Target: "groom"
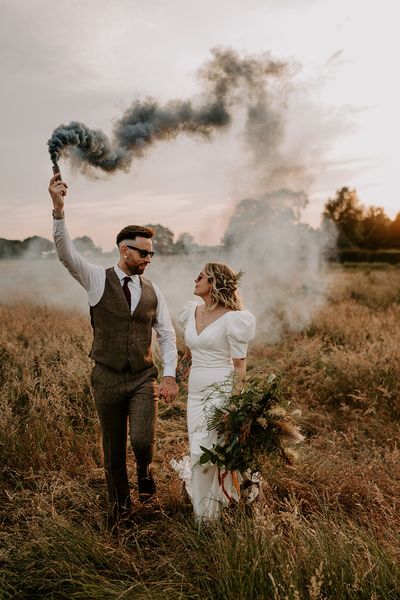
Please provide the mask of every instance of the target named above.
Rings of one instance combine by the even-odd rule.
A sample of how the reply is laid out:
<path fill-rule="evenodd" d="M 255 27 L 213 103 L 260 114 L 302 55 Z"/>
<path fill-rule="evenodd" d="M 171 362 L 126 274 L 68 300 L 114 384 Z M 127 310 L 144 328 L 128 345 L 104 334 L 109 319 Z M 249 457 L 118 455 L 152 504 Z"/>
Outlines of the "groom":
<path fill-rule="evenodd" d="M 92 376 L 95 403 L 101 426 L 105 471 L 112 523 L 129 513 L 131 505 L 126 463 L 127 426 L 129 421 L 129 436 L 136 459 L 139 497 L 142 502 L 146 501 L 157 491 L 150 467 L 153 456 L 158 395 L 167 402 L 173 402 L 177 393 L 175 373 L 177 355 L 175 334 L 164 298 L 158 288 L 142 276 L 154 253 L 152 245 L 153 229 L 132 225 L 126 227 L 119 232 L 116 240 L 119 251 L 119 260 L 115 266 L 107 269 L 87 262 L 75 249 L 69 237 L 64 218 L 64 200 L 68 186 L 61 179 L 61 175 L 57 174 L 50 179 L 49 192 L 53 202 L 53 234 L 58 257 L 71 274 L 87 291 L 94 337 L 90 357 L 95 361 Z M 163 377 L 157 390 L 157 370 L 152 359 L 151 343 L 153 327 L 157 334 L 163 366 Z"/>

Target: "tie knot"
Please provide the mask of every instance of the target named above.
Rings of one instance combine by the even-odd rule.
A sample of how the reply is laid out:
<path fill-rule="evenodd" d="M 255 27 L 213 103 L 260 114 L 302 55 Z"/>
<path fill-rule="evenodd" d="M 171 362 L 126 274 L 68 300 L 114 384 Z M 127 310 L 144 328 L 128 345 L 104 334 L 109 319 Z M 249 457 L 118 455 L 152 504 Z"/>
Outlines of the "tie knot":
<path fill-rule="evenodd" d="M 126 275 L 123 279 L 124 283 L 124 285 L 126 285 L 131 281 L 131 277 L 127 276 Z"/>

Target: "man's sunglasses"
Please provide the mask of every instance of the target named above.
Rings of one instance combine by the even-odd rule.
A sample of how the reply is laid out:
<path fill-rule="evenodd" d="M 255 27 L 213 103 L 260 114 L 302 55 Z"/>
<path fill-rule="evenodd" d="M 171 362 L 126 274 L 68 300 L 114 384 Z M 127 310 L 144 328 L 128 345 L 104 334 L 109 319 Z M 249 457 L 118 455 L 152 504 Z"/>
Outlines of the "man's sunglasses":
<path fill-rule="evenodd" d="M 142 249 L 129 245 L 125 244 L 127 248 L 129 248 L 138 252 L 141 258 L 146 258 L 148 255 L 151 259 L 154 256 L 155 252 L 153 251 L 148 251 L 144 249 Z"/>

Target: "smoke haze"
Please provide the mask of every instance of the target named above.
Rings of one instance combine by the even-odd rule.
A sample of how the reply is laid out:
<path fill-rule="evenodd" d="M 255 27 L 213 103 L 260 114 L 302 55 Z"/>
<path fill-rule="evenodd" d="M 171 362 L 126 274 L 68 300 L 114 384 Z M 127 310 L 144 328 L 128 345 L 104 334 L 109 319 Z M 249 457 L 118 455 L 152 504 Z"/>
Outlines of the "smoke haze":
<path fill-rule="evenodd" d="M 174 256 L 156 256 L 145 273 L 161 290 L 166 299 L 172 317 L 175 321 L 179 312 L 185 303 L 193 298 L 194 280 L 206 262 L 219 260 L 229 263 L 236 270 L 244 270 L 239 292 L 246 305 L 257 317 L 257 338 L 259 342 L 270 344 L 278 342 L 286 332 L 299 331 L 308 325 L 314 313 L 324 301 L 327 281 L 322 256 L 327 243 L 325 236 L 293 221 L 291 209 L 287 207 L 269 216 L 269 224 L 260 218 L 260 226 L 252 230 L 251 235 L 242 235 L 236 230 L 231 247 L 224 250 L 210 250 L 203 253 Z M 26 259 L 17 260 L 0 260 L 0 267 L 0 302 L 21 302 L 21 281 L 24 281 L 24 301 L 77 310 L 88 314 L 88 305 L 86 292 L 69 274 L 57 259 Z M 92 261 L 107 267 L 114 263 L 113 258 L 97 257 Z M 266 205 L 263 199 L 258 206 L 258 217 L 260 206 L 270 207 L 273 200 L 270 196 Z M 282 198 L 278 193 L 279 202 L 275 197 L 276 206 L 281 206 Z"/>

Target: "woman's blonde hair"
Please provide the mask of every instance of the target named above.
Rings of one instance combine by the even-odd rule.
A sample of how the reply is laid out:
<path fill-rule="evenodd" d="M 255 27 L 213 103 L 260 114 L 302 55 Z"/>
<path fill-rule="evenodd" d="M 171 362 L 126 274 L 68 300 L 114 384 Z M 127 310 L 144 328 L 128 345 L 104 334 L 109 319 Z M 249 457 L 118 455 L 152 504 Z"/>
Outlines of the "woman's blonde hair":
<path fill-rule="evenodd" d="M 236 273 L 230 266 L 225 263 L 215 262 L 208 262 L 204 268 L 204 273 L 212 287 L 210 291 L 211 301 L 211 307 L 214 308 L 220 303 L 225 307 L 235 311 L 243 308 L 242 302 L 237 291 L 238 284 L 242 273 Z"/>

